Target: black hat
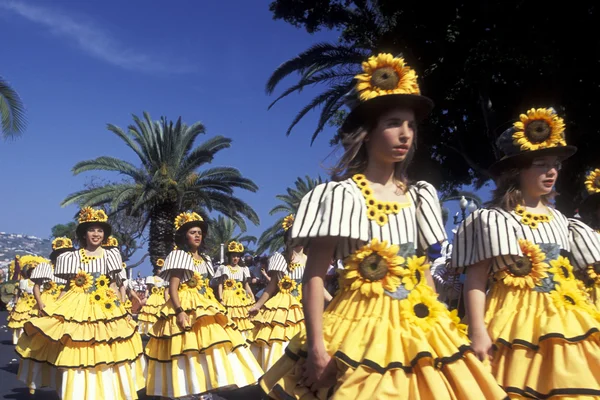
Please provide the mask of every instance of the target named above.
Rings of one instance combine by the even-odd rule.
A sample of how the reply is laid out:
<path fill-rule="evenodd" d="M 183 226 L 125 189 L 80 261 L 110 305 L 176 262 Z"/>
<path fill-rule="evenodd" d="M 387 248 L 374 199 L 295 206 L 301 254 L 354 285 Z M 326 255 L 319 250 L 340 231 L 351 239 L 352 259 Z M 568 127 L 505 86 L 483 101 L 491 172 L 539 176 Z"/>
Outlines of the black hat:
<path fill-rule="evenodd" d="M 343 133 L 351 132 L 363 124 L 369 115 L 394 107 L 405 107 L 413 110 L 417 120 L 421 120 L 428 116 L 434 105 L 432 100 L 420 94 L 420 89 L 417 82 L 417 76 L 414 70 L 407 65 L 402 57 L 395 57 L 388 53 L 382 53 L 372 56 L 362 64 L 363 73 L 355 76 L 356 85 L 352 92 L 345 97 L 351 110 L 341 127 Z"/>
<path fill-rule="evenodd" d="M 72 240 L 66 237 L 58 237 L 53 240 L 52 245 L 52 251 L 49 257 L 52 264 L 54 264 L 59 255 L 65 252 L 72 251 L 74 250 Z"/>
<path fill-rule="evenodd" d="M 109 237 L 112 232 L 112 227 L 107 223 L 108 217 L 104 211 L 100 209 L 96 210 L 90 207 L 84 207 L 80 212 L 78 217 L 79 223 L 76 229 L 76 233 L 78 238 L 84 237 L 85 234 L 90 226 L 97 225 L 103 228 L 104 233 L 104 237 Z"/>
<path fill-rule="evenodd" d="M 556 156 L 563 160 L 575 154 L 578 148 L 566 144 L 564 133 L 564 122 L 552 108 L 543 108 L 535 109 L 531 108 L 526 114 L 521 114 L 519 120 L 501 134 L 496 141 L 496 146 L 504 155 L 489 168 L 492 175 L 497 176 L 504 170 L 517 166 L 523 161 L 536 157 Z"/>
<path fill-rule="evenodd" d="M 193 227 L 199 227 L 202 231 L 205 236 L 206 234 L 208 225 L 200 215 L 194 212 L 183 212 L 178 215 L 175 219 L 174 224 L 176 232 L 175 239 L 177 247 L 184 247 L 185 243 L 178 243 L 178 237 L 184 237 L 180 235 L 180 234 L 185 232 Z"/>

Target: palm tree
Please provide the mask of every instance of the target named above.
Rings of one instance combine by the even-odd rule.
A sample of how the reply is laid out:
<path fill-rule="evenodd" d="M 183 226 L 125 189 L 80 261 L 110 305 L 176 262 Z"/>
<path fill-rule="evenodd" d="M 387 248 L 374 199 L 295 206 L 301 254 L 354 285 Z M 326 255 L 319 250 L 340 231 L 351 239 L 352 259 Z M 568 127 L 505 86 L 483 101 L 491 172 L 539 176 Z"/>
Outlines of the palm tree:
<path fill-rule="evenodd" d="M 223 244 L 227 245 L 227 243 L 233 240 L 245 244 L 246 251 L 253 252 L 247 247 L 250 243 L 255 244 L 257 240 L 256 236 L 245 235 L 245 228 L 243 229 L 238 226 L 233 220 L 220 215 L 215 219 L 209 219 L 209 226 L 205 244 L 208 254 L 212 257 L 218 257 L 220 253 L 220 245 Z M 238 228 L 240 228 L 240 233 L 235 234 Z"/>
<path fill-rule="evenodd" d="M 269 109 L 282 99 L 294 92 L 300 92 L 308 86 L 320 84 L 327 86 L 326 90 L 319 94 L 298 113 L 285 134 L 289 135 L 298 122 L 310 111 L 319 107 L 321 108 L 321 112 L 317 127 L 312 136 L 311 144 L 328 122 L 336 120 L 345 102 L 346 96 L 354 87 L 353 77 L 360 72 L 360 68 L 368 53 L 364 50 L 352 46 L 324 43 L 318 43 L 282 64 L 272 73 L 266 85 L 266 94 L 272 94 L 279 83 L 290 74 L 297 73 L 300 77 L 297 83 L 288 88 L 271 103 Z"/>
<path fill-rule="evenodd" d="M 257 253 L 260 254 L 268 250 L 269 253 L 280 250 L 284 245 L 284 232 L 282 226 L 284 218 L 290 214 L 295 214 L 303 197 L 311 190 L 323 182 L 320 176 L 315 179 L 308 176 L 304 178 L 298 177 L 295 182 L 295 187 L 288 187 L 285 194 L 275 196 L 281 203 L 272 208 L 269 213 L 271 215 L 281 213 L 281 215 L 274 224 L 262 233 L 258 241 Z"/>
<path fill-rule="evenodd" d="M 257 225 L 259 221 L 256 212 L 245 202 L 234 195 L 234 189 L 242 189 L 254 192 L 259 188 L 253 181 L 242 176 L 238 170 L 230 167 L 205 168 L 205 164 L 211 163 L 218 152 L 231 146 L 231 139 L 220 136 L 215 136 L 194 147 L 195 140 L 206 132 L 204 127 L 199 121 L 189 126 L 181 122 L 181 117 L 174 123 L 163 118 L 159 121 L 152 121 L 149 114 L 144 111 L 144 120 L 133 114 L 135 124 L 129 126 L 127 132 L 112 124 L 108 124 L 108 129 L 123 141 L 139 158 L 139 166 L 123 160 L 108 156 L 79 162 L 73 168 L 74 174 L 95 170 L 117 172 L 127 177 L 124 181 L 110 183 L 96 187 L 89 187 L 71 194 L 63 201 L 62 205 L 76 204 L 93 206 L 106 205 L 116 212 L 126 210 L 128 214 L 142 218 L 144 229 L 149 222 L 149 250 L 152 264 L 156 267 L 156 261 L 166 255 L 173 248 L 173 221 L 179 211 L 187 209 L 216 211 L 228 217 L 245 230 L 245 218 Z"/>
<path fill-rule="evenodd" d="M 6 139 L 17 136 L 23 133 L 26 127 L 25 108 L 20 97 L 16 91 L 0 76 L 0 112 L 2 136 Z"/>

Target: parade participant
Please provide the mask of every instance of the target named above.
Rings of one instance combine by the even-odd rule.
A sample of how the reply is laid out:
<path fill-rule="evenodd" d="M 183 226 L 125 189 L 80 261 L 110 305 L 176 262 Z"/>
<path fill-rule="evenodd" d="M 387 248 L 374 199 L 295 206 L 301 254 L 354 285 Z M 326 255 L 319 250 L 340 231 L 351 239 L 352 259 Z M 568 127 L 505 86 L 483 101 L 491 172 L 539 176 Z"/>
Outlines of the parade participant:
<path fill-rule="evenodd" d="M 490 359 L 492 371 L 500 385 L 514 398 L 597 398 L 600 394 L 600 324 L 596 318 L 597 312 L 587 299 L 574 276 L 568 256 L 577 259 L 587 258 L 594 262 L 600 261 L 600 245 L 594 232 L 580 221 L 570 220 L 550 205 L 563 160 L 575 153 L 576 147 L 566 145 L 563 119 L 552 109 L 539 108 L 529 110 L 497 139 L 496 146 L 505 155 L 491 167 L 497 185 L 487 209 L 475 210 L 460 227 L 454 240 L 452 266 L 461 269 L 466 267 L 465 298 L 472 348 L 481 360 Z M 576 245 L 582 240 L 588 243 L 589 248 L 583 249 Z"/>
<path fill-rule="evenodd" d="M 579 214 L 583 222 L 595 230 L 595 234 L 600 238 L 600 169 L 595 169 L 586 176 L 585 185 L 586 192 L 584 196 L 584 199 L 579 208 Z M 586 284 L 587 289 L 596 308 L 600 310 L 600 263 L 593 257 L 589 258 L 574 258 L 574 263 L 577 268 L 575 275 Z M 593 249 L 588 247 L 595 241 L 590 242 L 586 241 L 581 235 L 575 237 L 584 239 L 578 242 L 574 245 L 582 248 L 581 255 L 593 254 Z"/>
<path fill-rule="evenodd" d="M 16 345 L 23 332 L 24 324 L 32 318 L 38 315 L 36 298 L 34 292 L 35 283 L 30 279 L 33 272 L 40 263 L 45 263 L 48 261 L 42 257 L 31 255 L 23 255 L 18 260 L 20 268 L 20 277 L 18 289 L 15 300 L 15 305 L 8 317 L 7 327 L 13 331 L 13 344 Z"/>
<path fill-rule="evenodd" d="M 304 316 L 301 303 L 302 295 L 302 279 L 306 263 L 306 256 L 301 245 L 294 248 L 286 248 L 284 254 L 276 252 L 269 258 L 268 272 L 270 279 L 269 283 L 257 303 L 250 308 L 249 313 L 254 319 L 255 326 L 250 339 L 252 351 L 264 370 L 268 370 L 283 356 L 285 349 L 292 338 L 304 328 Z M 293 223 L 293 214 L 285 217 L 283 223 L 284 236 L 287 240 L 289 230 Z"/>
<path fill-rule="evenodd" d="M 68 251 L 73 251 L 73 245 L 71 239 L 64 237 L 58 237 L 53 240 L 52 245 L 53 250 L 50 255 L 50 263 L 42 263 L 37 266 L 32 273 L 31 279 L 34 283 L 33 293 L 37 301 L 38 315 L 42 316 L 45 315 L 43 310 L 45 306 L 54 302 L 62 292 L 59 288 L 61 284 L 63 288 L 66 283 L 64 279 L 59 278 L 54 275 L 54 266 L 59 255 Z M 44 291 L 39 291 L 41 287 Z"/>
<path fill-rule="evenodd" d="M 254 296 L 249 284 L 251 277 L 248 267 L 239 266 L 240 259 L 244 252 L 244 246 L 240 243 L 231 240 L 227 247 L 227 252 L 228 264 L 220 266 L 213 277 L 218 281 L 218 294 L 222 304 L 227 308 L 228 315 L 236 324 L 238 330 L 242 332 L 247 339 L 254 327 L 248 312 L 250 308 L 255 302 Z"/>
<path fill-rule="evenodd" d="M 226 316 L 224 307 L 216 301 L 208 285 L 208 279 L 212 271 L 212 266 L 209 258 L 203 251 L 208 225 L 198 213 L 181 213 L 175 220 L 175 241 L 177 248 L 168 255 L 160 272 L 160 277 L 169 282 L 170 297 L 160 312 L 160 316 L 149 332 L 150 339 L 146 348 L 146 354 L 149 360 L 147 384 L 147 394 L 151 396 L 177 397 L 201 394 L 219 389 L 241 387 L 255 383 L 262 374 L 262 370 L 253 356 L 242 335 L 235 328 L 235 324 Z"/>
<path fill-rule="evenodd" d="M 145 381 L 145 366 L 141 338 L 137 331 L 137 326 L 130 318 L 119 299 L 116 291 L 109 287 L 123 267 L 119 249 L 104 249 L 101 245 L 112 229 L 104 211 L 86 207 L 80 211 L 76 231 L 80 249 L 66 252 L 57 257 L 54 275 L 69 282 L 64 295 L 44 308 L 46 316 L 33 319 L 25 324 L 24 332 L 17 345 L 17 352 L 22 357 L 17 378 L 27 383 L 30 389 L 49 386 L 57 390 L 61 399 L 136 399 L 138 390 L 143 388 Z"/>
<path fill-rule="evenodd" d="M 435 298 L 426 258 L 422 256 L 430 246 L 446 239 L 436 189 L 427 182 L 408 183 L 406 172 L 415 151 L 416 123 L 427 115 L 432 107 L 432 101 L 419 94 L 416 74 L 404 61 L 389 54 L 380 54 L 363 63 L 364 73 L 356 76 L 359 101 L 347 117 L 340 131 L 345 152 L 333 170 L 334 181 L 317 186 L 302 199 L 291 232 L 291 246 L 308 245 L 308 258 L 303 280 L 303 302 L 306 330 L 294 337 L 286 349 L 286 354 L 261 378 L 261 386 L 273 399 L 319 399 L 500 399 L 506 396 L 470 349 L 468 340 L 456 317 Z M 324 277 L 332 258 L 343 260 L 344 270 L 340 271 L 340 291 L 323 312 Z"/>
<path fill-rule="evenodd" d="M 154 271 L 154 275 L 146 277 L 146 283 L 145 304 L 141 309 L 138 316 L 138 321 L 141 333 L 146 334 L 157 320 L 161 309 L 164 305 L 166 301 L 165 296 L 165 291 L 163 286 L 164 280 L 159 276 L 160 268 L 158 268 Z M 159 259 L 157 263 L 157 267 L 161 267 L 164 266 L 164 259 Z"/>

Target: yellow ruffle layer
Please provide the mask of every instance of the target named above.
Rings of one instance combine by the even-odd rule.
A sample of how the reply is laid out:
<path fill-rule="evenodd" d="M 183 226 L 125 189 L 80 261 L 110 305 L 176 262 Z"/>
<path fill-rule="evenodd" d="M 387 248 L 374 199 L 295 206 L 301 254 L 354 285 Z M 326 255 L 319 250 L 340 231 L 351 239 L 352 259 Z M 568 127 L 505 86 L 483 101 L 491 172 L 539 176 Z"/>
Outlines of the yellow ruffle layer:
<path fill-rule="evenodd" d="M 249 316 L 249 310 L 254 303 L 245 298 L 241 298 L 235 294 L 235 291 L 231 290 L 223 290 L 223 305 L 226 307 L 228 316 L 234 321 L 237 326 L 238 330 L 245 332 L 254 329 L 254 325 Z"/>
<path fill-rule="evenodd" d="M 143 352 L 141 337 L 135 332 L 130 338 L 108 342 L 75 342 L 53 341 L 43 333 L 35 330 L 31 324 L 26 324 L 25 333 L 20 337 L 16 350 L 22 358 L 41 362 L 45 362 L 58 367 L 71 368 L 89 368 L 104 364 L 111 365 L 136 360 Z M 52 317 L 42 317 L 38 320 L 54 319 Z"/>
<path fill-rule="evenodd" d="M 467 341 L 447 314 L 442 314 L 432 323 L 428 332 L 402 318 L 400 311 L 400 301 L 384 295 L 369 298 L 356 291 L 344 291 L 334 299 L 324 314 L 323 335 L 327 351 L 332 354 L 337 365 L 337 379 L 333 399 L 396 399 L 401 392 L 407 399 L 501 399 L 506 397 L 504 391 L 499 388 L 493 377 L 469 350 Z M 304 330 L 287 345 L 286 353 L 265 375 L 261 381 L 261 386 L 271 397 L 284 400 L 288 396 L 305 399 L 326 399 L 331 388 L 320 391 L 316 396 L 307 388 L 297 385 L 303 372 L 299 365 L 307 355 L 306 334 Z"/>
<path fill-rule="evenodd" d="M 141 325 L 142 322 L 149 323 L 155 323 L 158 319 L 158 314 L 149 314 L 141 312 L 138 315 L 138 321 Z"/>
<path fill-rule="evenodd" d="M 156 294 L 150 294 L 146 302 L 145 307 L 158 307 L 158 308 L 162 307 L 165 303 L 164 295 Z"/>
<path fill-rule="evenodd" d="M 253 321 L 255 325 L 250 340 L 254 342 L 261 341 L 267 343 L 271 343 L 275 341 L 281 341 L 288 342 L 304 328 L 304 316 L 301 303 L 290 294 L 283 293 L 279 292 L 265 303 Z"/>
<path fill-rule="evenodd" d="M 62 297 L 58 299 L 53 303 L 45 307 L 44 311 L 50 316 L 58 316 L 68 321 L 83 323 L 104 321 L 121 318 L 128 313 L 122 303 L 118 306 L 114 305 L 109 311 L 101 303 L 95 303 L 91 301 L 91 294 L 83 293 L 70 290 Z"/>
<path fill-rule="evenodd" d="M 151 323 L 155 323 L 158 318 L 160 310 L 164 307 L 165 303 L 164 297 L 159 294 L 151 294 L 147 300 L 146 304 L 142 307 L 138 315 L 138 321 L 143 322 Z"/>
<path fill-rule="evenodd" d="M 45 291 L 40 294 L 42 304 L 43 302 L 44 306 L 47 306 L 51 304 L 57 300 L 58 294 L 56 295 L 53 294 L 49 291 Z"/>
<path fill-rule="evenodd" d="M 516 289 L 498 282 L 493 287 L 488 297 L 488 304 L 486 314 L 486 322 L 490 336 L 497 348 L 493 357 L 492 370 L 498 381 L 510 394 L 535 396 L 539 398 L 543 396 L 576 394 L 578 395 L 600 396 L 600 334 L 600 325 L 591 314 L 579 308 L 569 309 L 556 307 L 550 295 L 525 289 Z"/>
<path fill-rule="evenodd" d="M 22 296 L 17 302 L 15 306 L 12 310 L 7 319 L 7 324 L 8 328 L 15 329 L 23 328 L 24 324 L 33 317 L 37 316 L 37 306 L 32 307 L 28 304 L 26 299 Z"/>
<path fill-rule="evenodd" d="M 178 293 L 181 307 L 189 314 L 192 313 L 197 318 L 206 315 L 216 315 L 225 312 L 225 308 L 216 301 L 210 300 L 206 297 L 202 295 L 196 290 L 180 290 Z M 161 309 L 158 316 L 159 318 L 176 317 L 176 312 L 171 299 L 169 299 Z"/>

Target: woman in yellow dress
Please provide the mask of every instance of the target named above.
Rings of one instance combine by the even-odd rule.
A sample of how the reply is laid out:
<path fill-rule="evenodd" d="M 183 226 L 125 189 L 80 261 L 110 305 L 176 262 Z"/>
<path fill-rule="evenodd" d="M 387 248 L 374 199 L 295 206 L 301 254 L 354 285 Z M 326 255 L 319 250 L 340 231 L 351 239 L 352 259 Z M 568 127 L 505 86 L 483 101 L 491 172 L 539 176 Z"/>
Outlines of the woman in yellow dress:
<path fill-rule="evenodd" d="M 261 379 L 261 387 L 272 397 L 278 399 L 478 399 L 503 399 L 506 395 L 471 350 L 468 341 L 455 313 L 449 311 L 437 300 L 426 258 L 421 256 L 430 246 L 446 239 L 436 188 L 426 182 L 407 183 L 406 170 L 414 152 L 416 122 L 427 115 L 432 107 L 432 100 L 420 95 L 415 73 L 404 61 L 389 54 L 380 54 L 363 63 L 364 73 L 356 77 L 359 100 L 341 127 L 345 152 L 334 171 L 334 181 L 317 186 L 302 199 L 291 232 L 291 246 L 308 245 L 308 258 L 303 279 L 303 303 L 306 329 L 292 339 L 283 356 Z M 339 292 L 323 312 L 324 279 L 332 258 L 344 260 Z"/>
<path fill-rule="evenodd" d="M 579 213 L 583 222 L 592 228 L 600 241 L 600 167 L 592 171 L 586 176 L 585 185 L 586 192 L 584 199 L 579 208 Z M 592 300 L 597 309 L 600 310 L 600 262 L 593 258 L 589 259 L 575 259 L 575 266 L 577 267 L 576 276 L 584 282 Z M 582 240 L 575 244 L 587 250 L 590 245 L 589 242 Z M 588 250 L 581 253 L 590 255 L 592 252 Z"/>
<path fill-rule="evenodd" d="M 54 266 L 59 255 L 65 252 L 74 250 L 71 239 L 64 237 L 58 237 L 53 240 L 52 245 L 53 250 L 50 255 L 50 263 L 41 263 L 32 271 L 31 279 L 34 283 L 33 294 L 37 301 L 38 315 L 43 317 L 44 313 L 43 309 L 55 301 L 61 293 L 61 290 L 67 282 L 63 279 L 59 278 L 54 275 Z"/>
<path fill-rule="evenodd" d="M 496 187 L 488 207 L 471 214 L 459 228 L 453 244 L 452 267 L 466 269 L 465 298 L 472 348 L 481 360 L 490 359 L 492 371 L 498 382 L 512 398 L 565 399 L 588 399 L 600 397 L 600 324 L 597 310 L 592 306 L 576 278 L 569 258 L 596 263 L 600 261 L 600 244 L 594 232 L 580 221 L 567 218 L 551 206 L 550 202 L 563 160 L 575 153 L 576 147 L 566 145 L 564 122 L 553 109 L 530 109 L 497 139 L 497 147 L 505 155 L 490 168 L 495 177 Z M 585 248 L 578 243 L 588 243 Z"/>
<path fill-rule="evenodd" d="M 146 293 L 146 300 L 145 304 L 141 309 L 138 316 L 138 321 L 141 334 L 147 334 L 159 317 L 159 312 L 166 302 L 165 295 L 165 291 L 163 286 L 164 280 L 158 275 L 160 270 L 157 270 L 153 276 L 148 276 L 146 279 L 146 284 L 147 288 Z"/>
<path fill-rule="evenodd" d="M 7 327 L 13 331 L 13 344 L 16 345 L 23 332 L 24 324 L 33 317 L 37 316 L 37 302 L 34 293 L 35 284 L 30 278 L 36 267 L 41 263 L 48 262 L 42 257 L 31 255 L 23 255 L 18 260 L 21 278 L 19 284 L 15 300 L 15 305 L 8 317 Z"/>
<path fill-rule="evenodd" d="M 55 276 L 68 280 L 66 293 L 44 308 L 46 316 L 32 319 L 24 325 L 24 333 L 19 340 L 16 350 L 22 359 L 19 367 L 18 378 L 27 384 L 31 390 L 44 386 L 49 386 L 56 389 L 61 399 L 137 399 L 137 391 L 145 386 L 145 363 L 141 339 L 136 326 L 120 302 L 116 291 L 111 286 L 122 267 L 122 259 L 118 249 L 105 249 L 101 246 L 105 236 L 109 236 L 112 230 L 103 211 L 86 207 L 79 212 L 79 223 L 76 230 L 81 249 L 63 253 L 56 259 Z"/>
<path fill-rule="evenodd" d="M 159 276 L 169 283 L 170 298 L 160 312 L 159 318 L 149 332 L 150 339 L 145 350 L 149 362 L 146 393 L 150 396 L 179 397 L 200 394 L 224 388 L 234 388 L 254 384 L 262 374 L 262 370 L 253 356 L 243 337 L 235 328 L 235 324 L 225 315 L 225 308 L 217 302 L 208 285 L 208 278 L 212 272 L 212 265 L 209 258 L 203 252 L 203 245 L 208 225 L 198 213 L 182 213 L 175 220 L 175 241 L 177 248 L 168 255 Z"/>
<path fill-rule="evenodd" d="M 257 303 L 250 308 L 249 313 L 255 325 L 250 341 L 253 353 L 265 371 L 271 368 L 283 355 L 290 340 L 304 328 L 304 315 L 302 309 L 302 279 L 306 263 L 306 256 L 301 245 L 284 252 L 285 256 L 277 251 L 269 258 L 268 273 L 271 279 Z M 289 237 L 288 233 L 293 223 L 294 216 L 290 215 L 284 218 L 283 225 L 284 235 L 286 243 Z"/>
<path fill-rule="evenodd" d="M 255 302 L 254 295 L 250 287 L 249 282 L 251 279 L 249 268 L 245 266 L 240 266 L 239 263 L 244 252 L 244 246 L 240 243 L 231 240 L 227 247 L 227 254 L 229 265 L 220 265 L 214 276 L 218 283 L 218 294 L 222 304 L 227 308 L 228 316 L 236 323 L 238 330 L 242 332 L 247 339 L 254 327 L 254 325 L 249 315 L 250 308 Z"/>

